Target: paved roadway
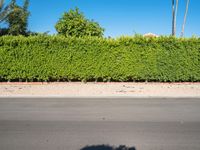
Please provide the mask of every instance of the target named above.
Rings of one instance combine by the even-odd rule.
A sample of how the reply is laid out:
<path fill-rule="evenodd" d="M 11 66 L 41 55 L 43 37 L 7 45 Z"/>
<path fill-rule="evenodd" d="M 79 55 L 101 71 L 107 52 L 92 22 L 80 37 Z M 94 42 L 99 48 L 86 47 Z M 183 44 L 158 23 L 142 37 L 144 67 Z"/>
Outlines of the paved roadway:
<path fill-rule="evenodd" d="M 56 98 L 48 99 L 40 98 L 36 99 L 28 98 L 0 98 L 0 150 L 79 150 L 87 145 L 97 145 L 106 144 L 118 146 L 120 145 L 135 146 L 136 150 L 200 150 L 200 99 L 113 99 L 60 99 Z"/>

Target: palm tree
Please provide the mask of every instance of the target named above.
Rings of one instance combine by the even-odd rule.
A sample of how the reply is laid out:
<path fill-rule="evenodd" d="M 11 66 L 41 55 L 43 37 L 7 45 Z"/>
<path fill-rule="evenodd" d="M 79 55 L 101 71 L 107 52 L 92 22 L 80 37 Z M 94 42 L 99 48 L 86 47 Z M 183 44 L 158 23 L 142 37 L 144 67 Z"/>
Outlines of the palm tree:
<path fill-rule="evenodd" d="M 187 0 L 186 8 L 185 12 L 184 19 L 182 27 L 181 37 L 183 37 L 184 36 L 185 26 L 188 12 L 188 8 L 189 6 L 190 0 Z"/>
<path fill-rule="evenodd" d="M 172 0 L 172 19 L 173 17 L 172 22 L 172 35 L 175 36 L 176 36 L 176 22 L 177 18 L 178 6 L 179 0 L 176 0 L 176 2 L 175 4 L 175 0 Z"/>
<path fill-rule="evenodd" d="M 177 18 L 178 8 L 179 0 L 176 0 L 176 7 L 175 12 L 174 23 L 175 25 L 174 30 L 175 36 L 176 34 L 176 24 Z"/>
<path fill-rule="evenodd" d="M 4 7 L 4 0 L 0 0 L 0 23 L 2 23 L 6 18 L 8 14 L 9 10 L 9 6 Z"/>
<path fill-rule="evenodd" d="M 172 36 L 175 36 L 175 0 L 172 0 Z"/>

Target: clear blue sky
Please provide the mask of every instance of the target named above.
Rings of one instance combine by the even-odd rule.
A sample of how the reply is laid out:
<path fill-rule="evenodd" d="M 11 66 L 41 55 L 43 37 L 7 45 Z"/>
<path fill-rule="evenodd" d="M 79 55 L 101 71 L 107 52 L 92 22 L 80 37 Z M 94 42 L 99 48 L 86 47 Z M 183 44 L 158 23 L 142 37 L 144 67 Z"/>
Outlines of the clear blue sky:
<path fill-rule="evenodd" d="M 30 5 L 29 9 L 31 13 L 29 20 L 29 29 L 32 31 L 41 32 L 50 31 L 51 34 L 56 33 L 54 26 L 63 13 L 71 8 L 79 7 L 82 12 L 84 13 L 87 18 L 92 19 L 100 23 L 101 26 L 105 28 L 105 36 L 110 36 L 114 37 L 122 35 L 132 35 L 135 33 L 143 34 L 145 33 L 152 32 L 157 34 L 168 35 L 171 33 L 171 0 L 30 0 Z M 186 36 L 190 36 L 195 35 L 200 36 L 200 0 L 191 0 L 188 14 L 188 18 L 185 32 Z M 179 6 L 177 28 L 178 35 L 180 34 L 185 8 L 186 0 L 179 0 L 180 5 Z M 18 4 L 22 4 L 23 0 L 17 0 Z M 11 0 L 6 0 L 7 3 Z"/>

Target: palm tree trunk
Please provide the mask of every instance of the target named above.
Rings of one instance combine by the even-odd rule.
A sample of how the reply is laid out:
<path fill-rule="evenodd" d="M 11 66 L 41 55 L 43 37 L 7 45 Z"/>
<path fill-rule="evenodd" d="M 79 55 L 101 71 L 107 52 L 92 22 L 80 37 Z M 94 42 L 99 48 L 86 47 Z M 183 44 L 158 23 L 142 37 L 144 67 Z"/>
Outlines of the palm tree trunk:
<path fill-rule="evenodd" d="M 187 17 L 189 4 L 190 0 L 187 0 L 187 3 L 184 17 L 184 21 L 182 27 L 181 37 L 185 36 L 184 35 L 185 27 Z"/>
<path fill-rule="evenodd" d="M 176 37 L 176 23 L 177 25 L 176 21 L 177 23 L 177 18 L 178 8 L 179 0 L 176 0 L 176 7 L 175 11 L 174 24 L 174 34 Z"/>
<path fill-rule="evenodd" d="M 176 36 L 176 22 L 177 18 L 178 6 L 179 0 L 176 0 L 176 2 L 175 4 L 175 0 L 172 0 L 172 36 Z"/>
<path fill-rule="evenodd" d="M 172 0 L 172 36 L 175 36 L 175 0 Z"/>

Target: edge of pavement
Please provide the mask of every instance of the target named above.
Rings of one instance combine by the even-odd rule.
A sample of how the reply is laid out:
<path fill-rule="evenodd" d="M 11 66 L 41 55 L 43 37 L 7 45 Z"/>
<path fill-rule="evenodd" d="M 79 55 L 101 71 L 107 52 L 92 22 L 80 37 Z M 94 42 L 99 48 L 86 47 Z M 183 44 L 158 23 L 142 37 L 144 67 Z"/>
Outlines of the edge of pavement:
<path fill-rule="evenodd" d="M 61 95 L 57 96 L 59 95 L 47 96 L 30 96 L 22 95 L 18 95 L 16 96 L 0 96 L 0 99 L 27 99 L 25 98 L 34 99 L 52 99 L 56 98 L 59 99 L 67 99 L 65 100 L 74 99 L 90 99 L 94 100 L 103 99 L 111 100 L 115 99 L 116 100 L 121 99 L 123 98 L 124 100 L 128 99 L 126 100 L 135 99 L 150 99 L 148 100 L 155 99 L 163 99 L 161 100 L 170 99 L 183 100 L 187 99 L 200 100 L 200 96 L 197 97 L 193 96 L 195 97 L 191 97 L 187 96 L 189 97 L 184 96 L 180 97 L 176 96 L 178 97 L 174 97 L 168 96 L 170 97 L 164 96 L 69 96 Z"/>
<path fill-rule="evenodd" d="M 6 95 L 1 96 L 0 94 L 0 99 L 10 99 L 8 98 L 12 99 L 23 98 L 21 99 L 26 98 L 38 99 L 36 98 L 47 99 L 55 98 L 62 99 L 122 99 L 120 98 L 127 99 L 175 99 L 179 100 L 184 99 L 199 99 L 200 101 L 200 96 L 74 96 L 58 95 L 43 96 L 41 95 L 19 95 L 13 96 L 15 95 L 9 96 L 4 96 Z"/>

